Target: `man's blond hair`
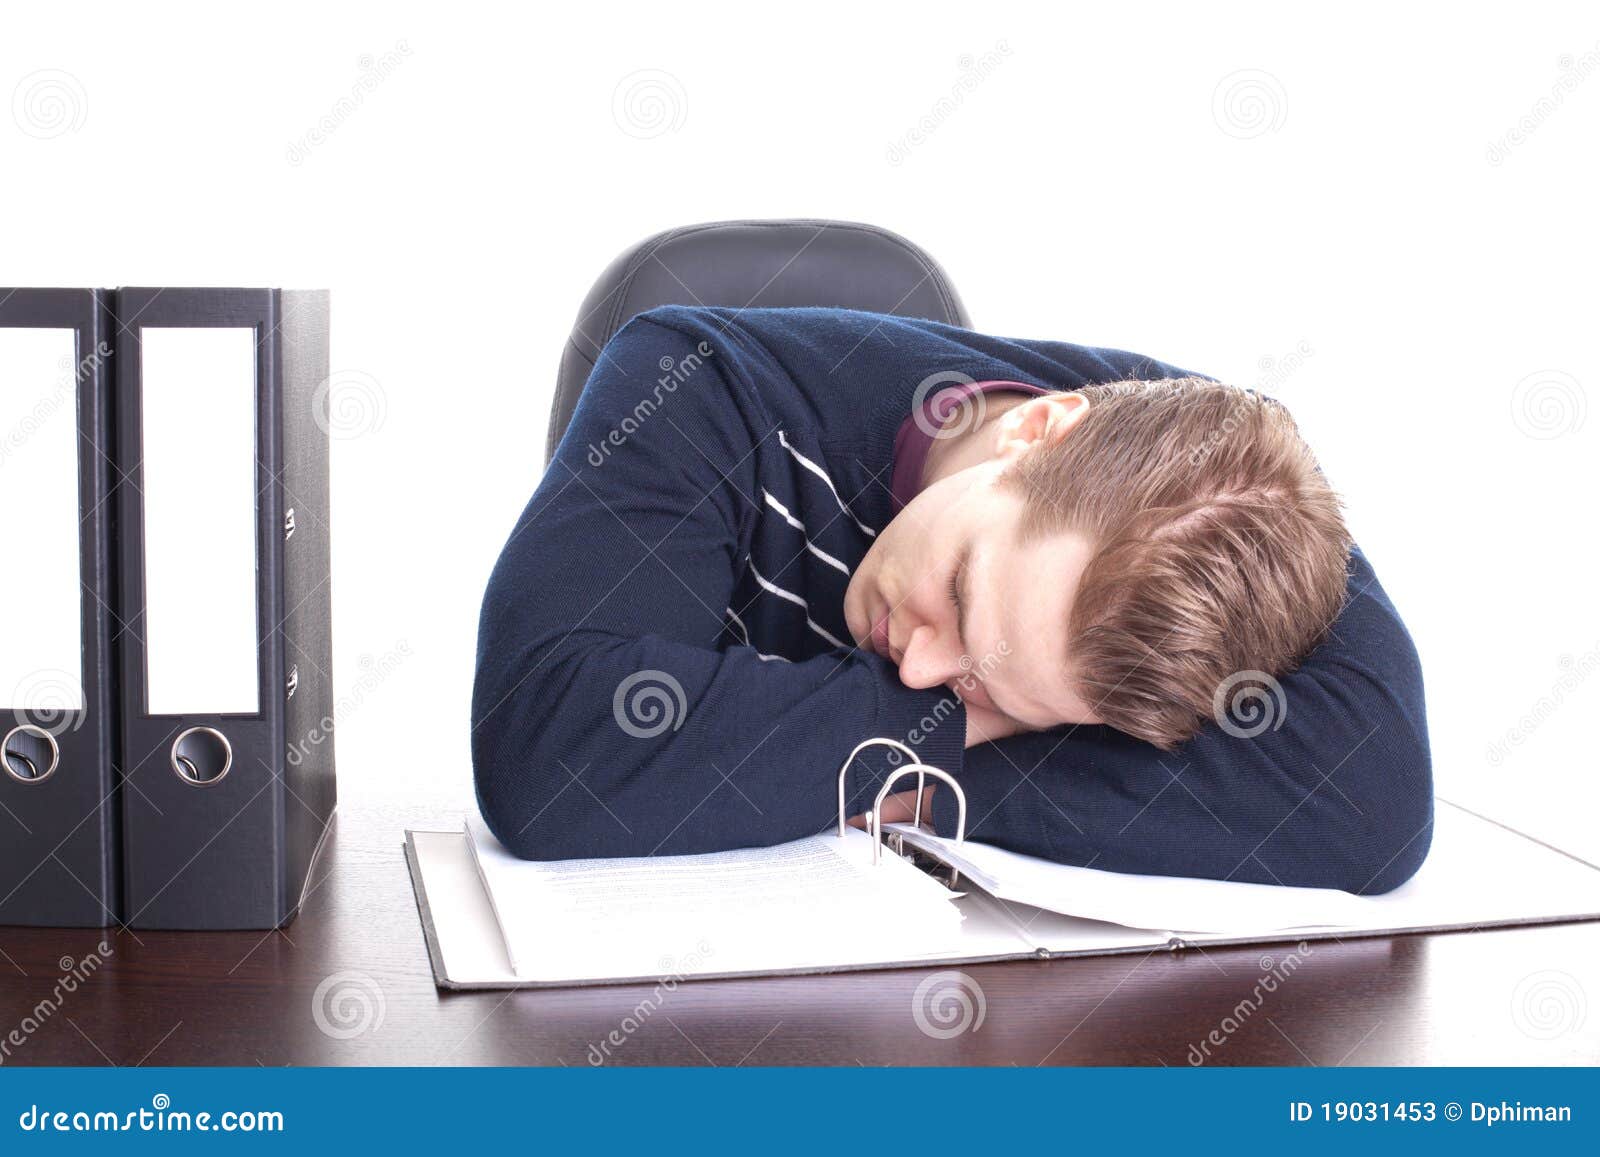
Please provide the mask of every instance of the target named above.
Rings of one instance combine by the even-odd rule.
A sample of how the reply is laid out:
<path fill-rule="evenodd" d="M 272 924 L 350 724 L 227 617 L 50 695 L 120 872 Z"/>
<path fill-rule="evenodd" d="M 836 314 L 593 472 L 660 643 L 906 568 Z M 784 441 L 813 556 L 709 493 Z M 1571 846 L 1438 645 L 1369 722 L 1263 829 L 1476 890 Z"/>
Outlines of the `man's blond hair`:
<path fill-rule="evenodd" d="M 1082 698 L 1111 726 L 1167 750 L 1192 737 L 1213 711 L 1218 690 L 1230 676 L 1253 670 L 1275 678 L 1294 668 L 1325 634 L 1344 602 L 1350 541 L 1339 503 L 1287 410 L 1273 399 L 1203 378 L 1185 378 L 1149 382 L 1129 381 L 1083 388 L 1090 408 L 1062 440 L 1024 452 L 1005 477 L 1028 501 L 1021 529 L 1025 539 L 1070 529 L 1089 537 L 1094 551 L 1082 575 L 1068 624 L 1068 670 Z"/>

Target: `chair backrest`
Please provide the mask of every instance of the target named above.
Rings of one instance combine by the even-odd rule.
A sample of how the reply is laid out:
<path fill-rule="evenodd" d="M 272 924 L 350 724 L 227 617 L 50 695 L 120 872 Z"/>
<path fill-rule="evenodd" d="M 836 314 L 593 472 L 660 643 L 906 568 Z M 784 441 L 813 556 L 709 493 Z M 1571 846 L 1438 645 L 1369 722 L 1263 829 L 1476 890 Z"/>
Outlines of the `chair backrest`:
<path fill-rule="evenodd" d="M 923 318 L 970 328 L 969 317 L 946 273 L 926 251 L 888 230 L 860 223 L 796 219 L 716 222 L 683 227 L 659 233 L 626 250 L 607 267 L 587 295 L 562 356 L 547 437 L 546 461 L 550 459 L 569 423 L 578 398 L 603 346 L 632 316 L 663 304 L 700 305 L 734 308 L 832 306 Z"/>

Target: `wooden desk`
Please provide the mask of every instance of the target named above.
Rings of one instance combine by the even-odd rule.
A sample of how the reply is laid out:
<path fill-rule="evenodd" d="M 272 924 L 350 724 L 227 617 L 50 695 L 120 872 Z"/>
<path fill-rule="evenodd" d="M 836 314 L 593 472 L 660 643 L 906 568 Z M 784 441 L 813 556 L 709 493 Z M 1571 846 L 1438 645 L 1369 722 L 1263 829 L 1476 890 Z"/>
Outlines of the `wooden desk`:
<path fill-rule="evenodd" d="M 40 1018 L 64 972 L 90 956 L 103 935 L 89 930 L 0 929 L 0 1035 L 4 1064 L 233 1065 L 648 1064 L 1188 1065 L 1196 1059 L 1223 1065 L 1567 1064 L 1600 1062 L 1600 923 L 1314 944 L 1276 991 L 1260 992 L 1257 984 L 1293 944 L 970 967 L 965 973 L 982 993 L 984 1016 L 977 1028 L 942 1039 L 919 1029 L 912 1001 L 931 973 L 910 971 L 685 984 L 658 996 L 649 987 L 445 994 L 434 989 L 401 847 L 404 827 L 439 827 L 439 813 L 356 804 L 344 806 L 303 914 L 279 933 L 180 934 L 124 931 L 103 934 L 112 950 L 102 966 Z M 21 1028 L 23 1044 L 5 1043 L 7 1032 Z"/>

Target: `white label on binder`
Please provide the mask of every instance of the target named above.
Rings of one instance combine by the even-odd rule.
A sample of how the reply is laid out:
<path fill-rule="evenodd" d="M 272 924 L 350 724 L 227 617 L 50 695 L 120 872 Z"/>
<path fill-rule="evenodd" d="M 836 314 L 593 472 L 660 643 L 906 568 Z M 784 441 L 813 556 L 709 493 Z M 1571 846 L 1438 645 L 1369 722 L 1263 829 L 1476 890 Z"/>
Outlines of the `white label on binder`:
<path fill-rule="evenodd" d="M 146 709 L 150 714 L 257 713 L 260 704 L 257 658 L 256 333 L 253 328 L 141 327 L 145 595 Z"/>
<path fill-rule="evenodd" d="M 72 329 L 0 327 L 0 524 L 7 546 L 0 564 L 0 708 L 51 714 L 83 710 L 78 466 L 77 439 L 76 333 Z"/>

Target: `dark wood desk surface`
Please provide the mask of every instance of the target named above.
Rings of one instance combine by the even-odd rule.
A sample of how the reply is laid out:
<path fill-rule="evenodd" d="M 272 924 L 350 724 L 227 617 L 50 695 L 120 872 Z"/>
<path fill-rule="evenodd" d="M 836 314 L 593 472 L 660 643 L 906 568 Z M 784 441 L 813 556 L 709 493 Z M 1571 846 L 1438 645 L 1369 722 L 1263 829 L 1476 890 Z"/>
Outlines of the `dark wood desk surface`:
<path fill-rule="evenodd" d="M 657 998 L 650 987 L 446 994 L 434 988 L 401 846 L 404 827 L 440 827 L 438 812 L 345 805 L 303 914 L 283 932 L 206 934 L 0 928 L 0 1058 L 5 1064 L 260 1065 L 620 1064 L 963 1064 L 1226 1065 L 1563 1064 L 1600 1062 L 1600 923 L 1313 943 L 1284 981 L 1261 986 L 1293 944 L 976 966 L 964 970 L 983 998 L 983 1019 L 975 1029 L 943 1038 L 919 1029 L 913 1000 L 931 972 L 907 971 L 683 984 Z M 59 992 L 62 975 L 90 957 L 103 937 L 113 951 L 90 977 Z"/>

